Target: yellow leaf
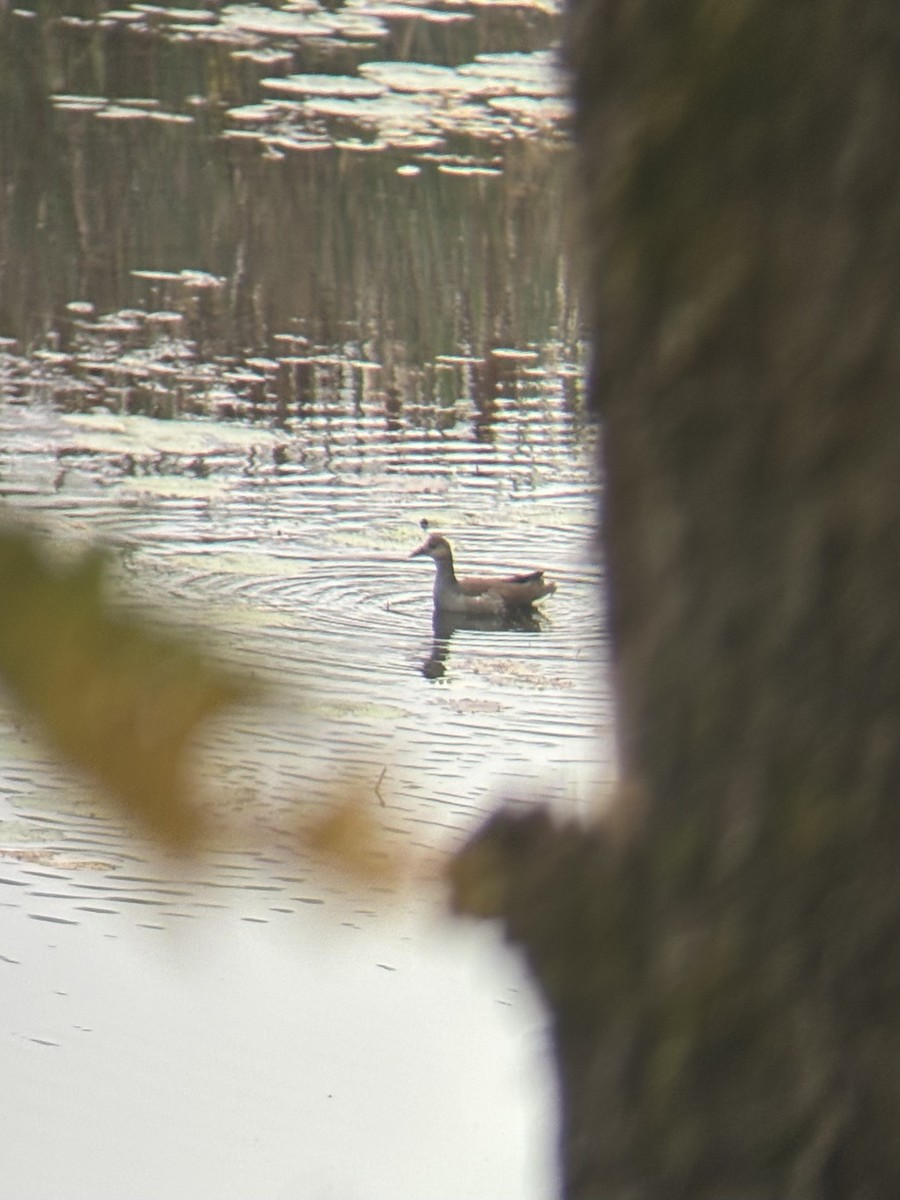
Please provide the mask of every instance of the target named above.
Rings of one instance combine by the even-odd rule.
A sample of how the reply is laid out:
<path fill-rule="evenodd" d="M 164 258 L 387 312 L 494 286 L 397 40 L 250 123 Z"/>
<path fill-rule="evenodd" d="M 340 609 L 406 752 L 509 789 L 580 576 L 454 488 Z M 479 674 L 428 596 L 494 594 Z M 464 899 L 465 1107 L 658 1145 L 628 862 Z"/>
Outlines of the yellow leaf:
<path fill-rule="evenodd" d="M 46 557 L 36 537 L 20 530 L 0 532 L 0 676 L 14 701 L 33 719 L 49 745 L 69 763 L 90 773 L 126 810 L 158 838 L 174 848 L 189 849 L 200 837 L 202 819 L 191 799 L 186 773 L 186 751 L 202 720 L 226 706 L 249 697 L 250 686 L 210 662 L 183 638 L 151 627 L 149 623 L 110 611 L 102 587 L 106 556 L 94 550 L 73 563 L 61 564 Z"/>
<path fill-rule="evenodd" d="M 398 883 L 402 875 L 400 857 L 396 851 L 387 845 L 383 829 L 371 805 L 360 796 L 352 793 L 331 804 L 325 814 L 303 828 L 299 834 L 304 847 L 326 864 L 371 886 L 392 886 Z"/>

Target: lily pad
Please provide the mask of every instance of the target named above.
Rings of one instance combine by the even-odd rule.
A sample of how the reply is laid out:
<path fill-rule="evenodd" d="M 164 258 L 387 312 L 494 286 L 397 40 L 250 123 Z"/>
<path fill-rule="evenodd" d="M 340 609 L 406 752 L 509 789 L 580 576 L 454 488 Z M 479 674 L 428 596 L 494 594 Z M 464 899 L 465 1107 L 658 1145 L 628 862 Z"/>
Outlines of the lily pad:
<path fill-rule="evenodd" d="M 376 82 L 354 76 L 319 74 L 298 74 L 285 77 L 266 78 L 260 81 L 260 85 L 264 90 L 290 96 L 296 95 L 307 96 L 330 96 L 348 98 L 377 97 L 385 91 L 384 86 Z"/>

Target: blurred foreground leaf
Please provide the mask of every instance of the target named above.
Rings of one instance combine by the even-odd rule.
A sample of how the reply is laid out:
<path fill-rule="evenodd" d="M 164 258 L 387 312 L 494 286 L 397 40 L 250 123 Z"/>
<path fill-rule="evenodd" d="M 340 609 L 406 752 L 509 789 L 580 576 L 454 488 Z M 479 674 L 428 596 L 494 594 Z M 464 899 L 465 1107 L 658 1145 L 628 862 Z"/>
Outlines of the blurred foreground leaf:
<path fill-rule="evenodd" d="M 176 849 L 189 849 L 199 841 L 202 822 L 198 809 L 192 804 L 185 762 L 186 749 L 203 719 L 250 695 L 250 685 L 216 667 L 178 636 L 157 631 L 138 619 L 111 612 L 103 599 L 102 578 L 107 556 L 97 551 L 86 552 L 76 563 L 54 563 L 42 551 L 39 538 L 20 530 L 0 531 L 0 679 L 23 712 L 33 719 L 52 748 L 71 764 L 90 773 L 125 810 L 159 840 Z"/>
<path fill-rule="evenodd" d="M 397 888 L 407 869 L 396 848 L 387 844 L 383 824 L 366 798 L 349 788 L 330 805 L 325 813 L 309 823 L 304 823 L 299 832 L 302 847 L 322 863 L 364 885 L 382 888 Z"/>

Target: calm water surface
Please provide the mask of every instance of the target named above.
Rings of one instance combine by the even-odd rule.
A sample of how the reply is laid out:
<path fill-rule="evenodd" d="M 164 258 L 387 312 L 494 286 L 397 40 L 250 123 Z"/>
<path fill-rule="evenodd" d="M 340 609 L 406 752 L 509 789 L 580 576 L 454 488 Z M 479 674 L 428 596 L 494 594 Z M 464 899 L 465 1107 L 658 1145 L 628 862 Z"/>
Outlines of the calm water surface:
<path fill-rule="evenodd" d="M 569 172 L 561 85 L 552 63 L 556 15 L 544 5 L 309 4 L 175 8 L 50 5 L 0 14 L 11 87 L 2 122 L 7 186 L 0 202 L 0 492 L 63 545 L 101 540 L 112 548 L 114 602 L 181 627 L 269 683 L 265 704 L 224 718 L 206 732 L 197 765 L 212 806 L 266 834 L 260 842 L 175 871 L 161 867 L 5 711 L 0 719 L 0 956 L 6 1008 L 2 1024 L 4 1177 L 0 1197 L 330 1197 L 545 1200 L 553 1194 L 553 1102 L 539 1009 L 515 960 L 488 930 L 446 924 L 433 886 L 392 901 L 328 877 L 285 849 L 298 814 L 324 805 L 339 786 L 370 803 L 395 848 L 431 864 L 459 843 L 501 796 L 582 814 L 613 771 L 597 570 L 589 548 L 595 503 L 575 291 L 564 253 Z M 423 516 L 453 539 L 462 570 L 545 568 L 559 586 L 533 623 L 515 629 L 432 628 L 430 561 L 410 560 Z"/>

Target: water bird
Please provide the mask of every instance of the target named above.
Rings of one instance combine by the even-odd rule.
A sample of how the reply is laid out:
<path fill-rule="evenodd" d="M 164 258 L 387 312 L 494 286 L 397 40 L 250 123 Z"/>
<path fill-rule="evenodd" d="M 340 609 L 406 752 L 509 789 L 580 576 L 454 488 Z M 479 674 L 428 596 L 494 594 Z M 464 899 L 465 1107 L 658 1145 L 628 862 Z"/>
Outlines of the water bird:
<path fill-rule="evenodd" d="M 436 569 L 433 595 L 435 612 L 480 616 L 500 616 L 529 608 L 537 601 L 557 590 L 554 582 L 545 579 L 542 570 L 505 577 L 483 576 L 456 577 L 451 545 L 444 536 L 436 531 L 428 532 L 427 522 L 423 521 L 422 526 L 427 535 L 423 542 L 409 557 L 426 556 L 432 558 Z"/>

